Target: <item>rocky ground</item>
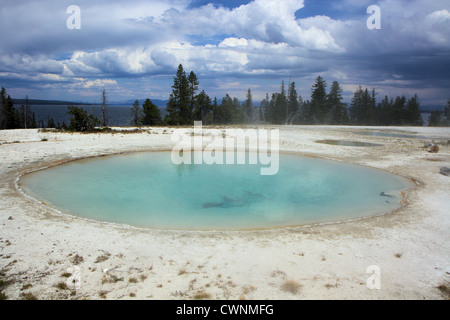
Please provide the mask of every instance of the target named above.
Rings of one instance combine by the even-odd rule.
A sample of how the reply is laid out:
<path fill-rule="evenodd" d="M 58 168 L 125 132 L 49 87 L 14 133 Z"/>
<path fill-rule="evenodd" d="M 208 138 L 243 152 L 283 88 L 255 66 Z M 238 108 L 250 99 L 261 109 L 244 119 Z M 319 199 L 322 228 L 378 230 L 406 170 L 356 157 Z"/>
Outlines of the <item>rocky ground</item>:
<path fill-rule="evenodd" d="M 406 201 L 401 209 L 382 216 L 334 224 L 296 227 L 257 231 L 183 231 L 153 230 L 88 220 L 62 213 L 35 200 L 21 191 L 19 177 L 27 172 L 73 159 L 131 151 L 170 150 L 173 146 L 171 139 L 172 128 L 146 128 L 128 133 L 129 128 L 116 128 L 119 132 L 85 134 L 23 130 L 0 131 L 0 296 L 5 299 L 449 299 L 449 250 L 450 177 L 440 173 L 441 167 L 450 167 L 450 128 L 287 126 L 267 126 L 280 130 L 280 150 L 311 156 L 316 156 L 383 169 L 413 179 L 417 187 L 408 191 Z M 378 146 L 346 146 L 318 143 L 317 140 L 340 140 L 372 143 Z M 369 135 L 375 132 L 420 135 L 422 139 Z M 379 290 L 370 286 L 374 270 L 371 266 L 378 267 L 380 284 Z M 439 148 L 438 153 L 430 153 L 426 147 L 433 139 Z"/>

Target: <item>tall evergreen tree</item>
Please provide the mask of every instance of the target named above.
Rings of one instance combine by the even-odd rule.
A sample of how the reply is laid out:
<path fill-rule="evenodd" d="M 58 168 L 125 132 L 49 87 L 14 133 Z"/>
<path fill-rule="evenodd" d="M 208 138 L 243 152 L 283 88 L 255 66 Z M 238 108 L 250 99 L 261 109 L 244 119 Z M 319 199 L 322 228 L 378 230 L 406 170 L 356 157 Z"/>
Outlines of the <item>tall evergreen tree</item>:
<path fill-rule="evenodd" d="M 142 118 L 142 110 L 141 108 L 138 100 L 135 100 L 131 109 L 132 123 L 132 125 L 137 126 L 141 124 Z"/>
<path fill-rule="evenodd" d="M 433 110 L 428 119 L 428 126 L 441 126 L 441 112 L 438 110 Z"/>
<path fill-rule="evenodd" d="M 350 122 L 356 125 L 370 125 L 375 123 L 375 94 L 373 90 L 371 95 L 366 87 L 364 91 L 360 85 L 354 93 L 349 110 Z"/>
<path fill-rule="evenodd" d="M 313 116 L 311 104 L 309 99 L 305 101 L 304 100 L 300 107 L 300 113 L 298 118 L 297 123 L 302 124 L 312 124 L 313 122 Z"/>
<path fill-rule="evenodd" d="M 444 109 L 444 113 L 446 125 L 449 126 L 450 126 L 450 98 L 447 102 L 447 104 Z"/>
<path fill-rule="evenodd" d="M 265 99 L 262 100 L 260 106 L 260 107 L 262 110 L 263 116 L 263 120 L 268 123 L 271 123 L 272 121 L 272 117 L 270 107 L 270 102 L 268 93 L 266 93 Z"/>
<path fill-rule="evenodd" d="M 188 99 L 189 97 L 188 106 L 188 110 L 186 110 L 186 115 L 184 116 L 186 121 L 184 122 L 191 123 L 193 119 L 194 111 L 196 108 L 196 102 L 197 104 L 196 95 L 197 90 L 198 92 L 199 81 L 196 75 L 193 71 L 191 71 L 187 79 L 188 83 Z"/>
<path fill-rule="evenodd" d="M 285 86 L 284 81 L 282 81 L 280 91 L 282 92 L 276 93 L 272 96 L 272 100 L 270 104 L 271 112 L 272 110 L 272 123 L 277 124 L 285 124 L 286 122 L 286 117 L 288 105 L 288 100 L 286 94 Z"/>
<path fill-rule="evenodd" d="M 248 123 L 252 123 L 253 119 L 253 108 L 254 110 L 253 103 L 251 89 L 249 88 L 247 92 L 247 94 L 245 102 L 243 104 L 243 110 L 245 118 L 245 121 Z"/>
<path fill-rule="evenodd" d="M 3 107 L 5 100 L 6 91 L 4 87 L 2 87 L 0 93 L 0 129 L 5 129 L 5 120 L 4 107 Z"/>
<path fill-rule="evenodd" d="M 2 86 L 0 93 L 0 100 L 1 106 L 0 110 L 1 118 L 0 116 L 1 121 L 0 126 L 1 129 L 13 129 L 17 127 L 18 123 L 18 122 L 17 118 L 18 114 L 15 109 L 13 101 L 10 96 L 6 93 L 6 89 Z"/>
<path fill-rule="evenodd" d="M 406 99 L 403 95 L 402 97 L 398 96 L 397 96 L 394 103 L 392 107 L 392 124 L 395 125 L 404 125 L 405 123 L 405 107 Z"/>
<path fill-rule="evenodd" d="M 423 124 L 423 120 L 420 113 L 419 101 L 416 93 L 412 98 L 408 100 L 406 104 L 405 119 L 405 124 L 413 126 L 422 126 Z"/>
<path fill-rule="evenodd" d="M 325 80 L 320 76 L 318 76 L 315 82 L 312 87 L 311 102 L 310 101 L 311 106 L 312 120 L 316 123 L 324 123 L 328 112 L 327 96 L 326 89 L 327 84 Z"/>
<path fill-rule="evenodd" d="M 390 101 L 387 94 L 382 101 L 378 104 L 376 109 L 377 117 L 377 124 L 380 125 L 390 125 L 392 120 L 392 114 L 391 116 L 393 105 L 393 103 L 392 98 Z"/>
<path fill-rule="evenodd" d="M 299 111 L 299 105 L 298 94 L 297 94 L 295 82 L 291 82 L 289 86 L 288 95 L 286 120 L 285 123 L 288 124 L 292 124 L 296 117 Z"/>
<path fill-rule="evenodd" d="M 178 67 L 177 71 L 172 88 L 172 93 L 170 96 L 166 109 L 168 113 L 166 116 L 166 122 L 171 125 L 180 125 L 189 123 L 190 118 L 190 100 L 191 96 L 189 88 L 189 82 L 183 67 L 181 64 Z"/>
<path fill-rule="evenodd" d="M 352 124 L 362 124 L 364 117 L 363 107 L 364 101 L 364 92 L 361 86 L 359 86 L 357 90 L 354 92 L 351 103 L 349 111 L 350 120 Z"/>
<path fill-rule="evenodd" d="M 239 98 L 233 97 L 232 119 L 231 122 L 231 123 L 236 124 L 240 124 L 245 122 L 245 116 L 241 105 L 238 99 Z"/>
<path fill-rule="evenodd" d="M 217 115 L 216 115 L 219 111 L 219 109 L 217 97 L 214 97 L 213 103 L 212 105 L 212 109 L 210 113 L 212 122 L 210 123 L 215 124 L 219 123 L 218 120 L 217 118 L 216 120 Z"/>
<path fill-rule="evenodd" d="M 142 124 L 145 125 L 155 126 L 156 125 L 160 125 L 162 121 L 161 117 L 161 113 L 159 109 L 150 99 L 146 99 L 144 103 L 142 108 L 143 112 Z"/>
<path fill-rule="evenodd" d="M 233 101 L 229 94 L 226 94 L 223 98 L 221 104 L 217 107 L 215 112 L 214 115 L 214 122 L 217 124 L 227 124 L 232 123 L 234 106 L 233 105 Z"/>
<path fill-rule="evenodd" d="M 210 97 L 206 94 L 204 90 L 200 93 L 200 94 L 196 96 L 196 101 L 195 105 L 196 107 L 194 111 L 194 120 L 198 121 L 202 121 L 205 122 L 210 113 L 213 108 Z"/>
<path fill-rule="evenodd" d="M 346 124 L 348 120 L 348 116 L 346 106 L 347 105 L 341 101 L 343 100 L 342 93 L 343 91 L 337 81 L 334 81 L 331 86 L 330 91 L 327 97 L 328 108 L 329 110 L 328 119 L 328 123 L 336 125 L 342 124 Z"/>

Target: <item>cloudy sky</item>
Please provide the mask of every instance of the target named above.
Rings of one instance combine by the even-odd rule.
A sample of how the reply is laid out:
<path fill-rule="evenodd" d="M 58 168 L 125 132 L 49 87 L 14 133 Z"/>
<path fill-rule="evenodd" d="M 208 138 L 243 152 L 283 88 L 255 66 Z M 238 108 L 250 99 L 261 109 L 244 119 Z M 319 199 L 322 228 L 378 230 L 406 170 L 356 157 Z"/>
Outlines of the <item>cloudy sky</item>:
<path fill-rule="evenodd" d="M 345 101 L 350 102 L 352 93 L 358 85 L 376 89 L 379 97 L 418 94 L 423 105 L 444 105 L 450 96 L 450 2 L 445 0 L 252 0 L 209 1 L 205 0 L 68 0 L 2 0 L 0 11 L 0 82 L 13 98 L 57 99 L 99 102 L 102 89 L 106 89 L 110 101 L 144 98 L 168 99 L 176 67 L 181 63 L 187 71 L 193 70 L 200 79 L 200 88 L 220 100 L 226 93 L 244 100 L 248 87 L 252 90 L 255 100 L 262 99 L 266 93 L 278 91 L 282 80 L 296 82 L 299 93 L 306 99 L 310 99 L 311 85 L 319 74 L 329 83 L 337 79 L 345 91 Z M 370 16 L 366 9 L 371 5 L 377 5 L 381 10 L 381 29 L 368 30 L 366 22 Z M 67 7 L 77 5 L 80 9 L 81 29 L 69 29 Z"/>

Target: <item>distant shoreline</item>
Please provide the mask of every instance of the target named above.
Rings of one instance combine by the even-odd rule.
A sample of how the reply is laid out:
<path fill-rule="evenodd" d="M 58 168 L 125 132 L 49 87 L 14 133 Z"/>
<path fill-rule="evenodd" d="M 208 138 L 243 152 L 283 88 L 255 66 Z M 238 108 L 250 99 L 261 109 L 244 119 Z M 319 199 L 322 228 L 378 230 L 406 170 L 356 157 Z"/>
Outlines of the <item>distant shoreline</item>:
<path fill-rule="evenodd" d="M 28 104 L 31 105 L 94 105 L 93 103 L 75 102 L 68 101 L 52 100 L 46 100 L 28 99 Z M 21 105 L 26 103 L 26 99 L 13 99 L 14 106 L 15 105 Z"/>

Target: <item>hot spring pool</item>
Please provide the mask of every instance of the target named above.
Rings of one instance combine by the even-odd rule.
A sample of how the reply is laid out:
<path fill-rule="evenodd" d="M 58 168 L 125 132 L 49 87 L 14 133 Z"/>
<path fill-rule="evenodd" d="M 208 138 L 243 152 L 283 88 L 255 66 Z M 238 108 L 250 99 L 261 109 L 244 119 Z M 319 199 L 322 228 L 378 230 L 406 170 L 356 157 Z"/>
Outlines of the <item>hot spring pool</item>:
<path fill-rule="evenodd" d="M 277 175 L 260 175 L 260 166 L 247 164 L 225 165 L 176 165 L 172 163 L 170 152 L 142 152 L 80 160 L 42 170 L 23 176 L 20 181 L 21 188 L 28 194 L 64 212 L 90 219 L 160 229 L 211 230 L 257 229 L 341 221 L 385 213 L 399 207 L 402 196 L 401 191 L 413 186 L 409 180 L 380 170 L 328 160 L 284 154 L 280 154 L 280 167 Z"/>

